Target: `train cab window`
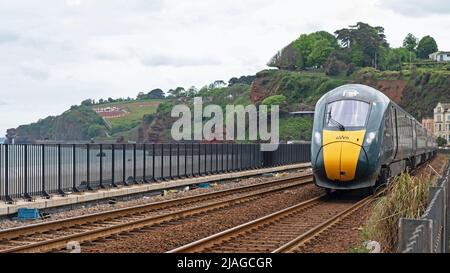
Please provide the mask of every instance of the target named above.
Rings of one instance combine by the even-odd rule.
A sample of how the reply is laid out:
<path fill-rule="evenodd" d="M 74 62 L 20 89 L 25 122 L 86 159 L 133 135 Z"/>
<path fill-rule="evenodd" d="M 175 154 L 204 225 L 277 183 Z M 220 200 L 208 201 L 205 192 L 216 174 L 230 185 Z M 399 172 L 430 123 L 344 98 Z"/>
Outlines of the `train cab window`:
<path fill-rule="evenodd" d="M 341 100 L 339 101 L 332 102 L 327 105 L 325 119 L 325 123 L 328 128 L 336 128 L 342 130 L 348 130 L 361 128 L 365 127 L 370 108 L 370 104 L 362 101 L 352 100 Z"/>

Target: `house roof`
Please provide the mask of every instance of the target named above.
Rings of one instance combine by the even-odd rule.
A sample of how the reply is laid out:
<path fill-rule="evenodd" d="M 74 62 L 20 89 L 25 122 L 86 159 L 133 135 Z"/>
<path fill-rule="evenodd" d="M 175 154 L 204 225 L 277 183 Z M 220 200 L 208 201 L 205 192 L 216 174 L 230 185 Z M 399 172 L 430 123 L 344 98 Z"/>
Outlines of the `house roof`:
<path fill-rule="evenodd" d="M 448 111 L 446 110 L 450 109 L 450 103 L 440 103 L 440 104 L 443 108 L 444 111 Z"/>
<path fill-rule="evenodd" d="M 443 54 L 450 54 L 450 51 L 439 51 L 429 54 L 429 56 Z"/>

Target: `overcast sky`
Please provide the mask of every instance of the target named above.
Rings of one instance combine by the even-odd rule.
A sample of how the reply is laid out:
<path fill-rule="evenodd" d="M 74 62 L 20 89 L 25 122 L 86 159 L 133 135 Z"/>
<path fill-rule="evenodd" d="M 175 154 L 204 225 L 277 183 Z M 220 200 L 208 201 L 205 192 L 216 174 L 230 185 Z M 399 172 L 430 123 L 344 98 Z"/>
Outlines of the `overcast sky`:
<path fill-rule="evenodd" d="M 450 50 L 450 1 L 446 0 L 341 0 L 337 1 L 261 0 L 191 0 L 27 0 L 0 0 L 0 136 L 8 128 L 35 121 L 46 116 L 58 114 L 86 98 L 135 97 L 138 92 L 159 88 L 165 90 L 179 86 L 188 87 L 193 85 L 200 87 L 218 79 L 227 80 L 234 76 L 254 74 L 265 67 L 265 63 L 281 48 L 303 33 L 324 30 L 331 32 L 362 21 L 370 24 L 384 26 L 390 46 L 399 47 L 409 31 L 419 37 L 429 34 L 434 37 L 442 50 Z"/>

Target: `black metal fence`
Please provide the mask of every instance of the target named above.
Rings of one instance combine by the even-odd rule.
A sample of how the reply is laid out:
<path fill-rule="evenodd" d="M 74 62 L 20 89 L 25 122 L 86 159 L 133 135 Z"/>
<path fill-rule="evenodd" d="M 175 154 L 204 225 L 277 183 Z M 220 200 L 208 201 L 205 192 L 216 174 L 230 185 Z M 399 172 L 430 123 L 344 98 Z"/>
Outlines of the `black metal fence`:
<path fill-rule="evenodd" d="M 280 144 L 277 150 L 272 152 L 262 152 L 259 144 L 195 144 L 175 143 L 173 144 L 40 144 L 0 145 L 0 199 L 9 202 L 19 198 L 30 200 L 34 197 L 41 196 L 47 197 L 53 194 L 61 194 L 124 185 L 135 184 L 215 174 L 306 162 L 310 162 L 310 144 Z"/>
<path fill-rule="evenodd" d="M 429 202 L 427 209 L 421 219 L 407 219 L 403 218 L 400 220 L 399 237 L 399 250 L 404 253 L 446 253 L 450 252 L 449 245 L 450 235 L 449 226 L 450 217 L 448 207 L 450 200 L 449 184 L 450 168 L 450 163 L 449 166 L 442 178 L 438 180 L 437 186 L 430 187 L 429 196 L 428 198 Z"/>

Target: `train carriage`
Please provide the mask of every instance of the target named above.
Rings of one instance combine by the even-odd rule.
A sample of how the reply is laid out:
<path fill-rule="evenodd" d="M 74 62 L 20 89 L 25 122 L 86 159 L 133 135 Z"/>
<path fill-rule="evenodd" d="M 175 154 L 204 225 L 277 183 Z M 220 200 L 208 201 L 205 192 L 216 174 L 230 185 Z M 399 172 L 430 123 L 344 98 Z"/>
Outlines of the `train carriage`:
<path fill-rule="evenodd" d="M 315 183 L 319 186 L 328 189 L 336 189 L 341 190 L 373 187 L 385 182 L 391 177 L 395 176 L 409 168 L 414 168 L 427 160 L 435 154 L 437 146 L 435 140 L 417 120 L 378 90 L 364 85 L 354 84 L 348 84 L 337 88 L 327 93 L 317 102 L 316 106 L 312 136 L 311 157 Z"/>

